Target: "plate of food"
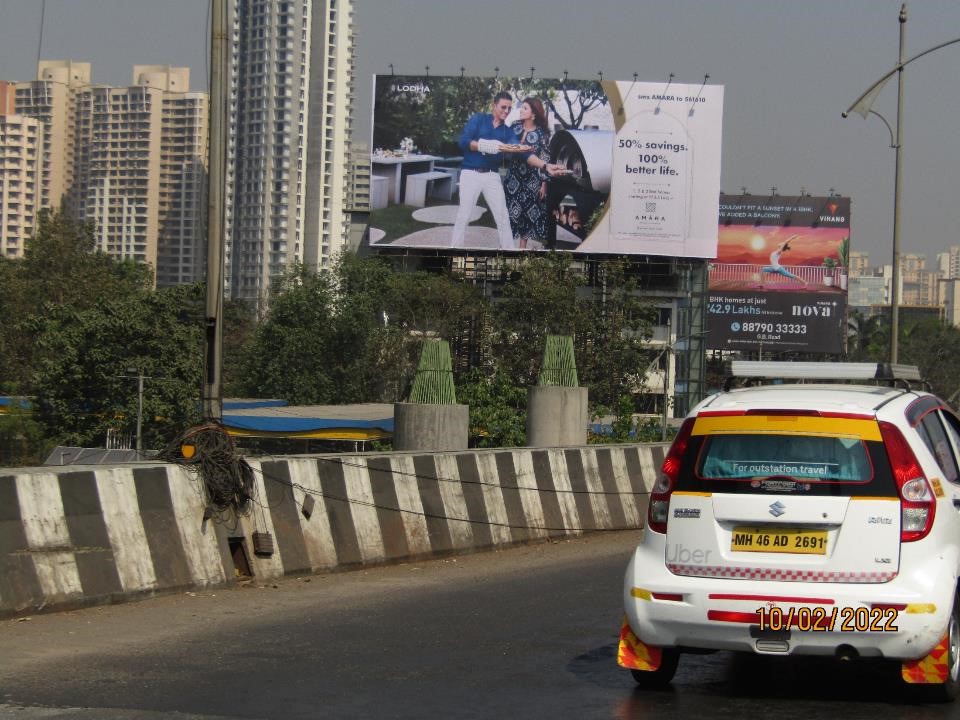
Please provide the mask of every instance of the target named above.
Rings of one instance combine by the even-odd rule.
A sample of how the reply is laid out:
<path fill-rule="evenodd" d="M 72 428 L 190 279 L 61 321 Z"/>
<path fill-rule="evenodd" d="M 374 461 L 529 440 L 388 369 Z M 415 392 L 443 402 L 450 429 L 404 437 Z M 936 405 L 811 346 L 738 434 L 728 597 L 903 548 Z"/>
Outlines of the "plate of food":
<path fill-rule="evenodd" d="M 526 145 L 501 143 L 501 152 L 514 153 L 525 153 L 533 151 L 533 147 Z"/>

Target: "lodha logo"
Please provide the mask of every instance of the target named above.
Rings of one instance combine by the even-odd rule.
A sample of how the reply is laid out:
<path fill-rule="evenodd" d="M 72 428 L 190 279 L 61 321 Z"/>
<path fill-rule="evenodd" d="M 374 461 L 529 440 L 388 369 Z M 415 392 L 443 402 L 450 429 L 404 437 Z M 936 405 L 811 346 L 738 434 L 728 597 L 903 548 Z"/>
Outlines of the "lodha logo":
<path fill-rule="evenodd" d="M 424 83 L 419 82 L 412 84 L 391 85 L 391 91 L 396 92 L 404 92 L 427 93 L 431 92 L 429 86 Z"/>

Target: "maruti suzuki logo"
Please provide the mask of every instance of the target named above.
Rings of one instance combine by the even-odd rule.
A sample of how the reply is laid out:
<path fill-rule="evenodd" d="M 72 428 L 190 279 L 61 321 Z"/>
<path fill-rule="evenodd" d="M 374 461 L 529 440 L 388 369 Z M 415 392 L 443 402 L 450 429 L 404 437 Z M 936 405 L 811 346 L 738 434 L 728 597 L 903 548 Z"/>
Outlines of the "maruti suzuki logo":
<path fill-rule="evenodd" d="M 775 517 L 779 517 L 783 515 L 786 511 L 786 507 L 780 500 L 770 505 L 770 514 Z"/>

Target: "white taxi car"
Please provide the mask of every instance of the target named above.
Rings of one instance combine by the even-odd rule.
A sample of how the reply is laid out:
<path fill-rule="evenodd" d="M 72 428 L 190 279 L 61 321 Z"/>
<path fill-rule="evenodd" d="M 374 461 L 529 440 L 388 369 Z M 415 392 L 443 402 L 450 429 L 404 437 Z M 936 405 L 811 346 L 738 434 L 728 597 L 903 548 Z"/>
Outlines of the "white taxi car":
<path fill-rule="evenodd" d="M 960 611 L 958 581 L 960 567 L 960 419 L 937 397 L 909 386 L 920 377 L 915 368 L 874 364 L 733 362 L 734 376 L 781 379 L 780 383 L 722 391 L 699 404 L 686 419 L 670 447 L 649 498 L 647 527 L 625 573 L 625 614 L 617 659 L 643 687 L 670 683 L 683 650 L 731 650 L 767 655 L 806 655 L 889 658 L 901 663 L 904 682 L 927 685 L 938 699 L 953 700 L 960 688 Z M 890 385 L 809 383 L 829 378 L 893 380 Z"/>

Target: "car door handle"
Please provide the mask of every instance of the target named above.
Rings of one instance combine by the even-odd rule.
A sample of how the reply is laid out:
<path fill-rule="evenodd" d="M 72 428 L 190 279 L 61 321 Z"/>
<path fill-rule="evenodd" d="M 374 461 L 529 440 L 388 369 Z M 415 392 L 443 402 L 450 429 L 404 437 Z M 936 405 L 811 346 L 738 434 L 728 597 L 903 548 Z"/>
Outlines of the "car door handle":
<path fill-rule="evenodd" d="M 955 508 L 960 509 L 960 499 L 956 498 L 953 499 L 953 504 Z"/>

